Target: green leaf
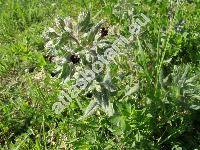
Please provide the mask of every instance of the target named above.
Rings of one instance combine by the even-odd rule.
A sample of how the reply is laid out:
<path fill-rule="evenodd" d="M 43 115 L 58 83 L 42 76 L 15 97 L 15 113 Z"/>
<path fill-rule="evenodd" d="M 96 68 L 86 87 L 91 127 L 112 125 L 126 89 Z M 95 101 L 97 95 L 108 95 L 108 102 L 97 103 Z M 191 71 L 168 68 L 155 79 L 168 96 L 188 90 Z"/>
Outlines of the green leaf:
<path fill-rule="evenodd" d="M 200 108 L 200 106 L 196 105 L 191 105 L 190 108 L 194 110 L 199 110 Z"/>
<path fill-rule="evenodd" d="M 52 107 L 52 110 L 57 114 L 61 114 L 61 112 L 65 109 L 65 105 L 64 105 L 60 102 L 55 102 Z"/>
<path fill-rule="evenodd" d="M 113 103 L 108 102 L 110 103 L 109 104 L 107 108 L 106 107 L 106 112 L 108 115 L 109 116 L 113 116 L 115 112 L 114 108 L 113 107 Z"/>
<path fill-rule="evenodd" d="M 105 77 L 104 75 L 103 83 L 104 87 L 111 92 L 114 92 L 115 91 L 114 87 L 115 88 L 112 83 L 111 81 L 112 81 L 110 74 L 110 71 L 109 66 L 107 66 L 106 73 Z"/>
<path fill-rule="evenodd" d="M 64 45 L 66 45 L 69 41 L 70 40 L 74 41 L 79 45 L 80 45 L 78 41 L 70 32 L 66 31 L 62 34 L 62 36 L 58 44 L 59 46 Z"/>
<path fill-rule="evenodd" d="M 130 88 L 125 94 L 125 96 L 128 96 L 138 91 L 139 89 L 139 84 L 138 82 L 135 86 Z"/>
<path fill-rule="evenodd" d="M 63 79 L 67 79 L 65 78 L 70 75 L 71 68 L 68 62 L 65 62 L 63 65 L 63 67 L 62 72 L 60 77 Z"/>
<path fill-rule="evenodd" d="M 200 75 L 196 75 L 186 80 L 186 83 L 191 83 L 200 77 L 198 76 Z"/>
<path fill-rule="evenodd" d="M 44 38 L 50 39 L 49 38 L 51 39 L 59 37 L 59 36 L 53 28 L 49 28 L 46 32 L 43 33 Z"/>
<path fill-rule="evenodd" d="M 65 22 L 64 21 L 61 17 L 57 17 L 59 18 L 56 18 L 56 23 L 57 27 L 63 30 L 64 30 L 65 26 Z"/>
<path fill-rule="evenodd" d="M 187 77 L 186 79 L 189 69 L 189 67 L 190 66 L 186 65 L 184 72 L 180 80 L 179 81 L 180 85 L 183 86 L 183 85 L 186 81 Z"/>
<path fill-rule="evenodd" d="M 193 94 L 192 97 L 192 98 L 196 99 L 200 101 L 200 95 Z"/>
<path fill-rule="evenodd" d="M 78 30 L 82 32 L 84 32 L 85 31 L 86 33 L 91 26 L 90 19 L 91 19 L 90 14 L 90 12 L 87 12 L 87 14 L 83 14 L 85 13 L 79 15 L 78 23 L 77 27 L 78 25 Z"/>
<path fill-rule="evenodd" d="M 93 113 L 94 113 L 95 110 L 99 107 L 99 103 L 95 100 L 91 100 L 93 101 L 90 101 L 90 103 L 86 109 L 83 116 L 80 118 L 79 119 L 79 120 L 84 119 L 91 115 Z"/>
<path fill-rule="evenodd" d="M 105 22 L 105 20 L 101 20 L 97 25 L 90 30 L 88 37 L 88 44 L 91 44 L 94 40 L 96 35 L 101 27 Z"/>
<path fill-rule="evenodd" d="M 126 123 L 125 118 L 126 120 L 125 116 L 114 116 L 111 121 L 112 121 L 112 123 L 121 128 L 122 131 L 125 131 L 126 127 Z"/>
<path fill-rule="evenodd" d="M 109 102 L 109 93 L 107 89 L 103 88 L 102 87 L 102 91 L 99 93 L 95 94 L 96 99 L 100 105 L 103 111 L 109 116 L 113 116 L 114 112 L 115 112 L 113 107 L 113 103 Z"/>
<path fill-rule="evenodd" d="M 99 94 L 98 98 L 97 98 L 103 110 L 106 112 L 108 105 L 109 107 L 108 94 L 107 92 L 104 88 L 103 91 Z"/>
<path fill-rule="evenodd" d="M 143 139 L 143 137 L 140 133 L 139 130 L 138 132 L 135 136 L 136 141 L 139 142 Z"/>

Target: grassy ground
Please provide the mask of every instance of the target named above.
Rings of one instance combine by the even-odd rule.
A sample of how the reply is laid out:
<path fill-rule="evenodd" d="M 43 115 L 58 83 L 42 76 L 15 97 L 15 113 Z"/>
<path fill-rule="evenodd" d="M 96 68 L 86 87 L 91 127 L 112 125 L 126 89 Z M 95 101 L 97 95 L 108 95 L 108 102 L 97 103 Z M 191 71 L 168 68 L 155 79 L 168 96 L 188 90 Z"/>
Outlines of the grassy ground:
<path fill-rule="evenodd" d="M 174 1 L 170 2 L 167 0 L 162 1 L 144 0 L 127 0 L 126 2 L 102 0 L 47 1 L 39 0 L 28 1 L 26 0 L 2 0 L 0 3 L 0 35 L 0 149 L 7 149 L 98 149 L 184 149 L 200 149 L 200 79 L 199 75 L 200 71 L 199 65 L 200 57 L 200 1 L 196 0 L 192 1 L 186 0 L 180 3 Z M 57 101 L 60 88 L 60 79 L 51 76 L 54 69 L 54 64 L 44 56 L 48 53 L 44 47 L 44 40 L 41 35 L 45 28 L 51 26 L 56 16 L 70 16 L 76 19 L 79 13 L 89 9 L 93 17 L 97 15 L 94 19 L 95 22 L 105 18 L 108 22 L 109 26 L 117 26 L 121 34 L 127 37 L 129 34 L 128 29 L 129 25 L 128 11 L 132 10 L 136 16 L 142 12 L 150 18 L 150 23 L 142 29 L 142 33 L 130 47 L 129 52 L 127 56 L 121 56 L 117 70 L 127 74 L 121 80 L 116 82 L 117 92 L 110 97 L 114 103 L 114 107 L 117 113 L 113 117 L 108 117 L 104 112 L 100 110 L 90 117 L 83 121 L 76 121 L 83 113 L 83 111 L 90 101 L 82 95 L 83 102 L 82 109 L 76 100 L 69 105 L 62 114 L 57 115 L 51 110 L 53 103 Z M 139 83 L 139 89 L 133 93 L 124 96 L 127 92 L 127 88 L 132 89 L 136 83 Z M 115 71 L 112 78 L 119 77 L 118 71 Z M 114 8 L 118 3 L 118 8 Z"/>

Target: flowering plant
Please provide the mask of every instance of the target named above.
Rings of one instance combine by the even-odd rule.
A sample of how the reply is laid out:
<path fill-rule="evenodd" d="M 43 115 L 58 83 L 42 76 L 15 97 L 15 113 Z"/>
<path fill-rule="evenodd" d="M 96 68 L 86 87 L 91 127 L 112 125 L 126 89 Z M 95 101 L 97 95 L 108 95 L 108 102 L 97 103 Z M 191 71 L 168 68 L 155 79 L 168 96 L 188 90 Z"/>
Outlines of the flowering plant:
<path fill-rule="evenodd" d="M 113 56 L 117 54 L 112 48 L 112 42 L 109 38 L 105 38 L 108 34 L 108 30 L 105 26 L 106 22 L 105 20 L 101 20 L 98 24 L 94 24 L 91 20 L 90 12 L 79 14 L 77 23 L 72 18 L 68 17 L 64 19 L 57 17 L 55 23 L 55 28 L 50 28 L 44 32 L 43 36 L 47 42 L 45 47 L 52 53 L 60 58 L 56 60 L 57 67 L 57 71 L 58 75 L 62 80 L 63 89 L 59 98 L 60 102 L 55 103 L 52 108 L 57 114 L 61 113 L 64 109 L 64 105 L 71 101 L 71 98 L 65 93 L 66 89 L 76 81 L 76 85 L 83 91 L 81 91 L 76 88 L 76 91 L 71 91 L 70 95 L 77 95 L 70 97 L 75 98 L 78 96 L 77 93 L 81 93 L 85 94 L 88 98 L 93 98 L 90 103 L 84 114 L 85 117 L 89 115 L 100 106 L 109 115 L 113 115 L 114 112 L 113 105 L 109 100 L 110 93 L 115 91 L 111 80 L 109 63 L 114 60 Z M 89 70 L 90 67 L 93 70 Z M 68 98 L 66 101 L 66 96 Z M 81 78 L 80 80 L 77 78 Z"/>

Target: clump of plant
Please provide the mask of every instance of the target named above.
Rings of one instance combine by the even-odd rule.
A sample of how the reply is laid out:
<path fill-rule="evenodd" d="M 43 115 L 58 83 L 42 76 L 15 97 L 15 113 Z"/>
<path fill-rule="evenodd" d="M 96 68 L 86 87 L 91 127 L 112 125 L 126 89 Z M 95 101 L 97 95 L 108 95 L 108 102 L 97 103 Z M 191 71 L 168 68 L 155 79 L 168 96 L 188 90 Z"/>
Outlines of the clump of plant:
<path fill-rule="evenodd" d="M 64 19 L 60 17 L 56 18 L 54 27 L 49 29 L 45 31 L 43 35 L 46 41 L 46 45 L 45 46 L 49 53 L 55 55 L 54 61 L 56 64 L 56 72 L 59 74 L 56 76 L 62 79 L 62 88 L 60 98 L 61 102 L 56 103 L 52 106 L 56 113 L 60 113 L 64 110 L 63 103 L 66 104 L 69 102 L 69 99 L 67 100 L 63 93 L 65 92 L 74 84 L 81 78 L 83 78 L 83 74 L 95 67 L 98 70 L 100 70 L 87 85 L 79 85 L 83 89 L 80 93 L 80 95 L 85 95 L 89 99 L 91 99 L 89 106 L 85 109 L 84 118 L 94 112 L 97 108 L 101 107 L 108 115 L 113 115 L 114 111 L 112 102 L 109 101 L 110 94 L 115 91 L 112 84 L 111 71 L 110 65 L 113 64 L 114 57 L 110 58 L 109 59 L 107 55 L 106 61 L 103 65 L 99 64 L 99 60 L 103 54 L 105 58 L 106 49 L 111 48 L 112 44 L 111 40 L 108 38 L 109 32 L 106 26 L 106 21 L 102 20 L 96 24 L 91 21 L 91 17 L 90 12 L 86 13 L 81 13 L 78 17 L 78 21 L 73 20 L 72 18 L 68 17 Z M 85 78 L 93 78 L 88 76 Z"/>

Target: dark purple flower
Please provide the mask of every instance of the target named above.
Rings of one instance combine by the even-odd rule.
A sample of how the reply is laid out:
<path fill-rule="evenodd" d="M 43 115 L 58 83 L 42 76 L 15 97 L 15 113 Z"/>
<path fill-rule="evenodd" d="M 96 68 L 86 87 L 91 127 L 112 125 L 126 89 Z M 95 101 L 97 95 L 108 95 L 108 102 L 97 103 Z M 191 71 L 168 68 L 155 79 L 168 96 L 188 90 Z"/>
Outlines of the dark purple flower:
<path fill-rule="evenodd" d="M 74 64 L 80 63 L 79 62 L 80 60 L 80 56 L 76 54 L 72 54 L 70 57 L 70 61 Z"/>
<path fill-rule="evenodd" d="M 109 30 L 105 29 L 105 27 L 102 27 L 101 30 L 101 37 L 104 37 L 108 35 L 108 31 Z"/>

